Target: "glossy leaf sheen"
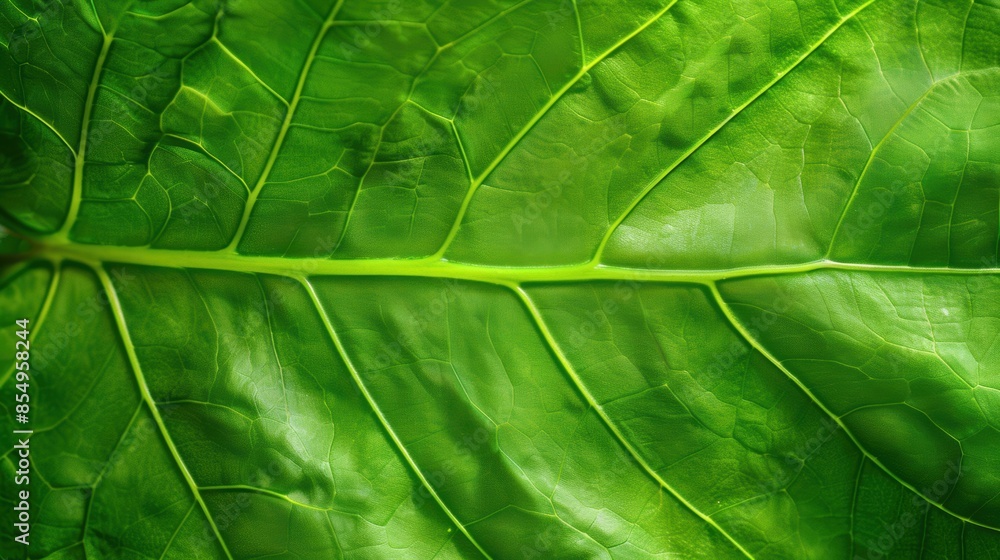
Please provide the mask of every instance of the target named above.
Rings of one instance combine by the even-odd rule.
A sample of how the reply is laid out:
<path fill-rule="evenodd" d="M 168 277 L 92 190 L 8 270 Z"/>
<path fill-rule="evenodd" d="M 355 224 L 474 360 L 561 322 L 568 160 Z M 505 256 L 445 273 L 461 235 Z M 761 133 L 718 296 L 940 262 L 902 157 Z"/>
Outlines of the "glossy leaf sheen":
<path fill-rule="evenodd" d="M 6 227 L 32 242 L 3 241 L 0 328 L 9 342 L 21 317 L 32 320 L 32 558 L 915 558 L 1000 557 L 1000 342 L 1000 5 L 994 0 L 515 0 L 66 1 L 6 0 L 0 4 L 0 151 L 0 214 Z M 14 429 L 13 352 L 0 353 L 0 432 Z M 13 507 L 15 455 L 8 445 L 0 484 L 5 511 Z M 9 524 L 2 524 L 4 554 L 24 557 Z"/>

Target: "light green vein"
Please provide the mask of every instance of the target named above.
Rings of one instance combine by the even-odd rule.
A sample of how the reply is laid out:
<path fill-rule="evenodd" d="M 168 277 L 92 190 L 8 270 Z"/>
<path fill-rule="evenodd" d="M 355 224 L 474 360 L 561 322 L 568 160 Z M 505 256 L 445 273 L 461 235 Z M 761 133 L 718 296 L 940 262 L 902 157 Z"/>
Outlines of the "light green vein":
<path fill-rule="evenodd" d="M 911 104 L 893 124 L 888 131 L 872 149 L 867 160 L 854 184 L 852 191 L 839 217 L 837 224 L 831 237 L 831 241 L 826 253 L 827 259 L 831 255 L 845 220 L 860 190 L 861 184 L 866 177 L 883 146 L 891 139 L 899 128 L 908 118 L 930 95 L 940 85 L 974 74 L 997 70 L 995 68 L 991 68 L 976 72 L 969 72 L 948 77 L 931 83 L 929 87 Z"/>
<path fill-rule="evenodd" d="M 116 290 L 110 278 L 102 267 L 93 267 L 95 272 L 99 278 L 108 297 L 108 303 L 120 332 L 122 341 L 144 402 L 146 403 L 173 458 L 195 499 L 201 508 L 219 543 L 229 560 L 234 560 L 210 512 L 199 491 L 198 487 L 180 455 L 168 431 L 151 394 L 138 359 L 127 325 L 122 307 Z"/>
<path fill-rule="evenodd" d="M 578 4 L 578 0 L 572 0 L 572 6 L 577 27 L 577 31 L 579 38 L 579 45 L 582 62 L 585 66 L 586 62 L 586 49 L 584 41 L 584 37 L 581 13 Z"/>
<path fill-rule="evenodd" d="M 169 139 L 183 144 L 193 151 L 197 152 L 210 159 L 225 170 L 246 188 L 250 189 L 242 176 L 229 167 L 226 163 L 213 154 L 200 143 L 185 137 L 170 133 L 166 133 L 161 136 L 165 139 Z"/>
<path fill-rule="evenodd" d="M 86 533 L 97 491 L 109 467 L 112 466 L 122 444 L 126 439 L 133 426 L 138 418 L 143 405 L 139 403 L 114 446 L 109 454 L 107 459 L 101 469 L 91 486 L 91 493 L 88 499 L 86 508 L 82 522 L 82 543 L 86 538 Z"/>
<path fill-rule="evenodd" d="M 849 538 L 851 543 L 855 543 L 855 529 L 857 502 L 858 495 L 865 464 L 867 457 L 862 455 L 861 461 L 859 461 L 858 471 L 855 480 L 855 484 L 852 495 L 850 513 L 850 519 Z"/>
<path fill-rule="evenodd" d="M 82 197 L 83 175 L 86 159 L 89 132 L 97 91 L 104 66 L 114 38 L 115 28 L 104 34 L 100 52 L 95 64 L 85 100 L 78 148 L 75 153 L 75 157 L 70 204 L 62 226 L 52 237 L 58 240 L 64 240 L 68 239 L 69 232 L 75 223 L 78 215 Z M 126 11 L 131 3 L 125 6 Z M 95 18 L 97 14 L 95 9 Z"/>
<path fill-rule="evenodd" d="M 256 201 L 262 189 L 269 177 L 293 120 L 299 103 L 311 68 L 321 44 L 345 0 L 337 0 L 315 37 L 302 67 L 297 83 L 280 129 L 260 177 L 248 195 L 238 227 L 230 243 L 221 252 L 234 253 L 243 237 Z"/>
<path fill-rule="evenodd" d="M 59 285 L 61 274 L 61 267 L 58 263 L 54 263 L 52 270 L 52 277 L 47 292 L 37 316 L 34 326 L 29 329 L 31 333 L 30 339 L 34 340 L 43 326 L 47 317 Z M 0 380 L 0 387 L 5 386 L 7 382 L 16 370 L 15 364 L 12 364 L 10 368 Z"/>
<path fill-rule="evenodd" d="M 549 99 L 547 103 L 532 117 L 506 145 L 481 174 L 477 176 L 470 186 L 449 232 L 438 251 L 432 257 L 436 259 L 442 258 L 456 236 L 459 230 L 473 198 L 478 189 L 488 177 L 534 127 L 554 106 L 564 95 L 598 64 L 648 28 L 661 18 L 676 4 L 677 0 L 672 0 L 651 18 L 629 34 L 621 39 L 610 48 L 596 57 L 592 61 L 581 67 L 580 71 Z"/>
<path fill-rule="evenodd" d="M 327 513 L 331 512 L 338 513 L 346 513 L 334 508 L 327 508 L 313 505 L 295 500 L 289 496 L 272 490 L 255 486 L 242 484 L 230 484 L 232 485 L 206 486 L 201 487 L 201 491 L 206 492 L 244 492 L 253 493 L 283 501 L 288 503 L 295 507 L 314 511 Z"/>
<path fill-rule="evenodd" d="M 263 87 L 272 95 L 287 107 L 289 103 L 241 59 L 228 48 L 218 37 L 218 19 L 224 14 L 224 10 L 220 10 L 217 17 L 217 22 L 213 32 L 212 39 L 227 56 L 231 59 L 246 72 L 253 77 L 255 81 Z"/>
<path fill-rule="evenodd" d="M 353 195 L 352 201 L 347 211 L 346 218 L 334 247 L 334 253 L 340 248 L 351 227 L 356 207 L 361 197 L 362 186 L 377 162 L 378 153 L 384 140 L 385 134 L 389 126 L 405 107 L 409 104 L 447 123 L 454 136 L 465 166 L 468 180 L 471 184 L 474 180 L 469 158 L 465 150 L 463 141 L 455 124 L 455 115 L 450 118 L 432 111 L 413 99 L 414 94 L 422 78 L 431 67 L 438 61 L 442 54 L 458 45 L 476 32 L 484 28 L 519 9 L 532 0 L 523 0 L 491 17 L 448 43 L 438 46 L 433 54 L 414 77 L 409 87 L 405 98 L 380 127 L 379 137 L 374 144 L 375 149 L 367 168 L 359 180 Z"/>
<path fill-rule="evenodd" d="M 617 229 L 632 212 L 658 184 L 699 149 L 732 120 L 803 62 L 845 24 L 875 1 L 867 0 L 842 18 L 833 26 L 816 42 L 788 67 L 784 71 L 780 72 L 760 90 L 749 98 L 729 115 L 700 139 L 671 164 L 650 181 L 646 185 L 640 193 L 633 199 L 629 205 L 610 225 L 595 251 L 592 262 L 599 262 L 609 241 Z"/>
<path fill-rule="evenodd" d="M 177 529 L 173 533 L 165 546 L 163 551 L 157 560 L 162 560 L 170 549 L 181 530 L 194 510 L 196 504 L 192 503 L 178 525 Z"/>
<path fill-rule="evenodd" d="M 336 332 L 323 305 L 310 282 L 304 277 L 297 278 L 305 288 L 318 312 L 327 332 L 354 381 L 387 434 L 392 440 L 418 479 L 452 522 L 466 537 L 488 560 L 492 558 L 469 532 L 465 525 L 460 522 L 427 479 L 391 426 L 365 385 Z"/>
<path fill-rule="evenodd" d="M 581 395 L 585 398 L 590 407 L 597 413 L 605 426 L 611 433 L 620 445 L 630 454 L 633 459 L 648 475 L 692 513 L 709 525 L 726 539 L 745 556 L 752 559 L 752 555 L 713 519 L 702 512 L 685 498 L 654 470 L 636 449 L 629 442 L 586 387 L 561 349 L 531 298 L 520 286 L 514 289 L 521 300 L 547 343 Z"/>
<path fill-rule="evenodd" d="M 55 134 L 69 150 L 71 153 L 75 153 L 75 149 L 66 139 L 54 126 L 25 105 L 20 104 L 16 102 L 3 92 L 0 90 L 0 95 L 16 108 L 33 117 L 45 126 Z"/>
<path fill-rule="evenodd" d="M 199 269 L 271 274 L 294 277 L 305 275 L 330 276 L 389 276 L 447 278 L 505 285 L 533 282 L 579 282 L 597 280 L 622 280 L 640 282 L 671 282 L 708 283 L 720 280 L 757 276 L 798 274 L 822 270 L 840 270 L 870 273 L 951 275 L 972 276 L 1000 274 L 1000 268 L 969 269 L 860 264 L 831 261 L 816 261 L 787 265 L 772 265 L 710 270 L 677 270 L 633 268 L 586 264 L 551 267 L 495 267 L 426 259 L 362 259 L 336 260 L 319 258 L 293 259 L 278 257 L 255 257 L 199 251 L 184 251 L 75 244 L 43 246 L 40 252 L 30 255 L 42 258 L 66 258 L 92 264 L 113 262 L 118 263 L 182 269 Z"/>
<path fill-rule="evenodd" d="M 994 526 L 976 521 L 952 511 L 948 509 L 943 505 L 929 499 L 913 485 L 903 480 L 881 462 L 875 455 L 865 448 L 853 433 L 843 422 L 841 417 L 835 414 L 803 383 L 757 339 L 753 337 L 744 325 L 738 319 L 720 292 L 716 283 L 710 283 L 709 287 L 716 302 L 723 314 L 737 331 L 751 346 L 755 350 L 766 358 L 804 392 L 813 402 L 817 406 L 841 428 L 863 455 L 897 482 L 909 490 L 920 496 L 930 504 L 951 516 L 971 524 L 988 529 L 1000 531 L 1000 525 Z"/>

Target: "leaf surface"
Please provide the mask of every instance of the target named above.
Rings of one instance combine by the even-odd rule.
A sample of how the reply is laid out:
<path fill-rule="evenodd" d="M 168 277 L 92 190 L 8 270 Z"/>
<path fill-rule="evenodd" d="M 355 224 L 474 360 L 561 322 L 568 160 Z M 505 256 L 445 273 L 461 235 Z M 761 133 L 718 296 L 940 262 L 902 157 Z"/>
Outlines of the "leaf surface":
<path fill-rule="evenodd" d="M 1000 6 L 994 0 L 502 0 L 494 1 L 301 0 L 279 3 L 197 0 L 30 2 L 0 2 L 0 151 L 0 220 L 3 224 L 0 329 L 13 342 L 17 319 L 31 319 L 32 558 L 990 558 L 1000 554 Z M 13 351 L 0 357 L 2 429 L 15 430 L 16 365 Z M 17 453 L 4 446 L 2 501 L 12 509 Z M 2 527 L 4 555 L 26 557 L 9 523 Z"/>

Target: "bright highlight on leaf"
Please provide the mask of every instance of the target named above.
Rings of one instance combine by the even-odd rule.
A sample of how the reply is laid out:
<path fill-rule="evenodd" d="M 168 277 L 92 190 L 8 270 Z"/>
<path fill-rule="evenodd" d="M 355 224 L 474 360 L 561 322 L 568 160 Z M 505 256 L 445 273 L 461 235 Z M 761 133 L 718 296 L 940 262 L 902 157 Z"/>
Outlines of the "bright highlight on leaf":
<path fill-rule="evenodd" d="M 1000 554 L 1000 5 L 996 0 L 192 0 L 0 0 L 0 345 L 0 447 L 1 554 L 9 558 L 302 559 L 994 558 Z M 30 483 L 18 483 L 19 455 L 14 430 L 31 429 Z M 17 542 L 16 515 L 20 490 L 30 490 L 30 546 Z M 30 395 L 30 416 L 19 421 L 19 394 Z M 15 353 L 15 341 L 30 338 L 30 358 Z"/>

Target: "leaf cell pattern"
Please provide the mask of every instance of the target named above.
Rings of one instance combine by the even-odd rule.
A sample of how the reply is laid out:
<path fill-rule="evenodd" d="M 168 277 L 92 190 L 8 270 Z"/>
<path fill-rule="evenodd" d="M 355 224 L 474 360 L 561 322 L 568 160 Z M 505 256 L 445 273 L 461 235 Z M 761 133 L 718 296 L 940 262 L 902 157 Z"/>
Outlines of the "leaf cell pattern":
<path fill-rule="evenodd" d="M 416 0 L 149 0 L 6 0 L 0 4 L 0 220 L 13 234 L 0 241 L 0 331 L 12 341 L 16 319 L 32 319 L 33 558 L 609 558 L 1000 558 L 1000 5 L 994 0 Z M 0 356 L 0 429 L 15 430 L 13 354 Z M 2 503 L 10 509 L 16 456 L 9 445 L 2 460 Z M 3 554 L 24 558 L 9 525 L 1 527 Z"/>

